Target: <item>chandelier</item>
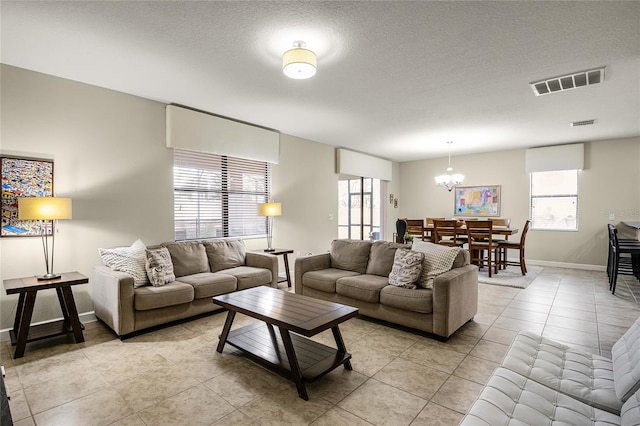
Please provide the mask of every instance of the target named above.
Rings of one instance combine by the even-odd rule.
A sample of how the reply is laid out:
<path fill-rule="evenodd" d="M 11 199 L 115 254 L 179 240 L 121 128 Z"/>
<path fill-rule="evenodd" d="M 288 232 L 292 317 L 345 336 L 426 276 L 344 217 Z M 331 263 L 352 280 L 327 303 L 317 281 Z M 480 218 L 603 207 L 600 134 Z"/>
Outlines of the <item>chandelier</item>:
<path fill-rule="evenodd" d="M 436 184 L 445 188 L 450 192 L 454 188 L 462 183 L 464 179 L 464 175 L 460 174 L 452 174 L 453 169 L 451 166 L 451 151 L 449 147 L 448 161 L 447 174 L 440 175 L 435 177 Z M 450 146 L 454 141 L 447 141 L 447 144 Z"/>

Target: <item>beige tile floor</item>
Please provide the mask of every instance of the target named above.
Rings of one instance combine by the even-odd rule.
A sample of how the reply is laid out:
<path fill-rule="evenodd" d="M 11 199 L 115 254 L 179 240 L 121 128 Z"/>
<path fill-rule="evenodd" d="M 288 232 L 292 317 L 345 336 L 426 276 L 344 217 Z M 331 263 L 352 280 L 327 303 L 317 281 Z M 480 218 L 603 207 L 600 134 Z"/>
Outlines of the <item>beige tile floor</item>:
<path fill-rule="evenodd" d="M 547 267 L 526 290 L 480 284 L 479 312 L 474 321 L 467 324 L 445 343 L 421 334 L 360 318 L 350 320 L 341 326 L 348 350 L 353 354 L 353 372 L 340 368 L 309 385 L 310 401 L 299 399 L 293 384 L 251 363 L 238 352 L 226 348 L 222 355 L 214 351 L 225 317 L 223 313 L 175 325 L 120 341 L 99 322 L 86 324 L 85 343 L 75 344 L 63 337 L 29 344 L 24 358 L 13 361 L 10 342 L 1 342 L 0 360 L 6 369 L 6 384 L 11 398 L 10 405 L 15 425 L 219 425 L 304 424 L 319 425 L 454 425 L 458 423 L 506 352 L 508 345 L 518 330 L 530 330 L 591 352 L 609 356 L 612 345 L 640 314 L 640 284 L 632 277 L 620 277 L 616 296 L 609 294 L 605 273 Z M 319 341 L 332 343 L 331 332 L 316 336 Z M 247 323 L 253 319 L 241 316 L 237 321 Z"/>

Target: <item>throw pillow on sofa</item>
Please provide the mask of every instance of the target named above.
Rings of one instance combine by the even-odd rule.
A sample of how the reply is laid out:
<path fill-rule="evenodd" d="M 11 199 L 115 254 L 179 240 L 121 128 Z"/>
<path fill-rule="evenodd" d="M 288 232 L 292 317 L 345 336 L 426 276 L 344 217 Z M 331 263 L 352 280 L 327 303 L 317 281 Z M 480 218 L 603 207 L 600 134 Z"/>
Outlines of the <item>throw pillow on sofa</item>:
<path fill-rule="evenodd" d="M 206 272 L 210 272 L 208 258 L 203 244 L 199 242 L 168 242 L 161 245 L 167 248 L 171 256 L 174 270 L 174 274 L 178 277 Z"/>
<path fill-rule="evenodd" d="M 244 241 L 240 240 L 221 240 L 219 241 L 205 241 L 204 244 L 211 272 L 216 272 L 221 270 L 228 269 L 245 265 L 246 250 Z"/>
<path fill-rule="evenodd" d="M 133 276 L 134 282 L 134 287 L 140 287 L 149 284 L 147 273 L 145 266 L 146 260 L 146 256 L 145 252 L 146 248 L 145 244 L 139 239 L 129 247 L 120 247 L 107 249 L 99 248 L 98 250 L 102 260 L 105 265 L 117 271 L 128 273 Z"/>
<path fill-rule="evenodd" d="M 146 269 L 149 280 L 154 286 L 162 286 L 168 283 L 175 281 L 176 278 L 174 273 L 173 266 L 170 254 L 167 248 L 162 247 L 157 249 L 146 250 Z"/>
<path fill-rule="evenodd" d="M 395 251 L 394 262 L 389 277 L 389 284 L 394 286 L 412 289 L 416 289 L 416 282 L 419 278 L 421 274 L 422 266 L 424 255 L 419 252 L 406 249 L 400 248 Z"/>
<path fill-rule="evenodd" d="M 453 264 L 461 249 L 456 247 L 450 247 L 433 243 L 414 240 L 412 247 L 413 251 L 424 253 L 424 259 L 422 265 L 422 271 L 419 279 L 417 285 L 422 288 L 432 289 L 434 278 L 452 269 Z"/>

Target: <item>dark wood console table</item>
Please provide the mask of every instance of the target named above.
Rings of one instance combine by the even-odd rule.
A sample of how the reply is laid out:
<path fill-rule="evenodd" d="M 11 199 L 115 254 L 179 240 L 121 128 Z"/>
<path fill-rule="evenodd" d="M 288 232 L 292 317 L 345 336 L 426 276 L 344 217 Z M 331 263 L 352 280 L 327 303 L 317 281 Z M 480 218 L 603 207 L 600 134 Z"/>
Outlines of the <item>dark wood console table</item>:
<path fill-rule="evenodd" d="M 244 352 L 258 362 L 295 382 L 299 396 L 305 400 L 309 398 L 304 383 L 320 377 L 341 365 L 351 371 L 351 354 L 347 353 L 338 325 L 358 314 L 359 309 L 264 286 L 252 288 L 214 297 L 212 302 L 228 309 L 228 315 L 217 348 L 218 353 L 222 353 L 226 342 Z M 328 329 L 332 330 L 337 349 L 329 347 L 306 338 Z M 257 322 L 235 330 L 230 329 L 237 311 L 265 322 Z M 278 328 L 279 333 L 275 333 L 274 326 Z"/>
<path fill-rule="evenodd" d="M 78 272 L 62 273 L 60 278 L 49 280 L 38 280 L 36 276 L 4 280 L 3 284 L 7 294 L 19 294 L 19 298 L 13 330 L 10 331 L 11 343 L 16 346 L 14 358 L 20 358 L 24 356 L 25 349 L 28 342 L 65 334 L 72 332 L 76 343 L 85 342 L 71 287 L 75 285 L 88 283 L 88 277 Z M 55 289 L 57 294 L 64 319 L 34 326 L 30 325 L 37 292 L 45 289 Z"/>

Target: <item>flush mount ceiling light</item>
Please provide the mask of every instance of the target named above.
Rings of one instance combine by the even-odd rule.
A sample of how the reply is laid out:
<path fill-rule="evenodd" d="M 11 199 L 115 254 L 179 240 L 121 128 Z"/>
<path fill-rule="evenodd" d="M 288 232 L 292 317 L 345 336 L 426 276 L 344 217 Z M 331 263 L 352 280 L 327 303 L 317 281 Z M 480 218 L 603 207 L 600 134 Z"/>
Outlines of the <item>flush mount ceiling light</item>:
<path fill-rule="evenodd" d="M 605 73 L 605 67 L 601 67 L 557 77 L 547 79 L 530 83 L 530 85 L 535 95 L 537 96 L 564 91 L 601 83 L 604 81 Z"/>
<path fill-rule="evenodd" d="M 287 77 L 295 79 L 306 79 L 312 77 L 316 74 L 317 62 L 316 54 L 312 51 L 305 48 L 307 44 L 303 41 L 297 41 L 293 43 L 294 48 L 287 51 L 283 54 L 283 72 Z"/>
<path fill-rule="evenodd" d="M 435 177 L 436 184 L 445 188 L 450 192 L 451 192 L 453 188 L 459 185 L 463 182 L 464 178 L 463 174 L 450 174 L 454 170 L 451 166 L 451 153 L 449 148 L 449 161 L 447 170 L 447 174 L 440 175 Z M 450 147 L 453 141 L 449 141 L 447 143 Z"/>

